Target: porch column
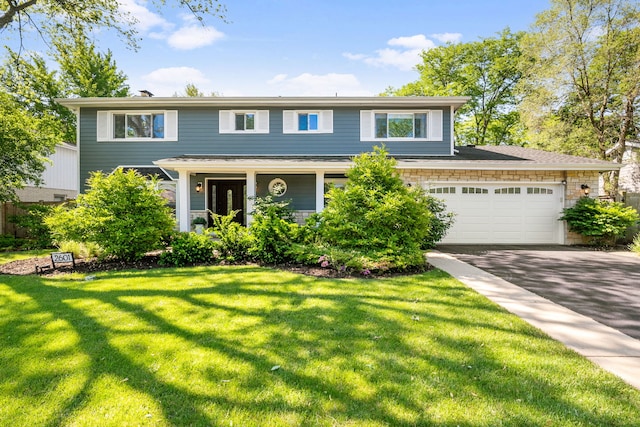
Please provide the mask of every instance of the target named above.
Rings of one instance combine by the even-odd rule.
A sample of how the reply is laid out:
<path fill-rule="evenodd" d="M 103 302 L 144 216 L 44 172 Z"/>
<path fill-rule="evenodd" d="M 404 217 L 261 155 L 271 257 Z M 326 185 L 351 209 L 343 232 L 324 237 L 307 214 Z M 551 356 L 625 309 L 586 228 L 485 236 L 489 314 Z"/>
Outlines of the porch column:
<path fill-rule="evenodd" d="M 178 170 L 179 175 L 178 184 L 178 195 L 177 206 L 179 230 L 186 232 L 190 231 L 190 174 L 188 170 Z"/>
<path fill-rule="evenodd" d="M 324 171 L 316 171 L 316 212 L 319 213 L 323 211 L 324 207 Z"/>
<path fill-rule="evenodd" d="M 254 199 L 256 196 L 256 171 L 252 170 L 246 171 L 246 210 L 247 208 L 246 217 L 246 223 L 247 227 L 251 225 L 252 219 L 251 211 L 253 211 Z"/>

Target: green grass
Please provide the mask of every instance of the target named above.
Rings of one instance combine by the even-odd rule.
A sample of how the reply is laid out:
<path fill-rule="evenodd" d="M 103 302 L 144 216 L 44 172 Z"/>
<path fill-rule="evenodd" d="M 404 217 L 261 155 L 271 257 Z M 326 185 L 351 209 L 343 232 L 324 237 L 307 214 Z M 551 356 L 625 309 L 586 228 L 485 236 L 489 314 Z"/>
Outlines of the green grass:
<path fill-rule="evenodd" d="M 80 275 L 57 276 L 53 278 L 0 276 L 0 421 L 7 426 L 326 426 L 633 426 L 640 420 L 640 393 L 438 270 L 416 276 L 365 280 L 339 280 L 319 279 L 254 267 L 239 266 L 100 273 L 91 281 Z"/>
<path fill-rule="evenodd" d="M 3 264 L 19 260 L 27 259 L 37 257 L 47 256 L 56 251 L 55 249 L 36 249 L 38 250 L 16 251 L 12 251 L 4 252 L 0 251 L 0 265 Z"/>

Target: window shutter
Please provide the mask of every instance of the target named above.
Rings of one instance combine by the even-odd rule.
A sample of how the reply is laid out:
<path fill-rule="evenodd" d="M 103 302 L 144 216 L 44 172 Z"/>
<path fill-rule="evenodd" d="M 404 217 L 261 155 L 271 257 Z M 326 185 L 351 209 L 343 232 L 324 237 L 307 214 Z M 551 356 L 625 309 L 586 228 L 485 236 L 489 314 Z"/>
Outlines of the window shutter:
<path fill-rule="evenodd" d="M 319 113 L 320 122 L 319 125 L 319 131 L 323 133 L 333 133 L 333 110 L 324 110 Z"/>
<path fill-rule="evenodd" d="M 169 111 L 165 111 L 165 133 L 164 138 L 165 140 L 176 141 L 178 140 L 178 110 L 171 110 Z"/>
<path fill-rule="evenodd" d="M 234 128 L 235 128 L 233 118 L 234 120 L 234 115 L 232 111 L 226 110 L 219 110 L 219 133 L 228 133 L 233 132 Z"/>
<path fill-rule="evenodd" d="M 110 124 L 110 112 L 104 111 L 97 111 L 97 130 L 96 141 L 107 141 L 111 139 Z"/>
<path fill-rule="evenodd" d="M 291 110 L 284 110 L 283 113 L 283 133 L 294 133 L 297 131 L 296 122 L 296 115 L 295 111 Z"/>
<path fill-rule="evenodd" d="M 429 140 L 441 141 L 443 138 L 443 114 L 442 110 L 433 110 L 429 112 Z"/>
<path fill-rule="evenodd" d="M 374 115 L 373 111 L 362 110 L 364 111 L 360 111 L 360 141 L 366 141 L 373 140 L 373 119 Z"/>
<path fill-rule="evenodd" d="M 256 113 L 256 120 L 255 133 L 269 133 L 269 110 L 257 110 Z"/>

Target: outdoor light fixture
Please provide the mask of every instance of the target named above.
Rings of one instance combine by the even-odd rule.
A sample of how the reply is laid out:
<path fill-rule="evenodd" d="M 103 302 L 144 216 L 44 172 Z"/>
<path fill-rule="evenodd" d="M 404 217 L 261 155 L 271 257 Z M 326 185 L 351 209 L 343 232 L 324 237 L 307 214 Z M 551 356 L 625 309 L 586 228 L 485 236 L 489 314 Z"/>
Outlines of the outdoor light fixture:
<path fill-rule="evenodd" d="M 566 185 L 567 183 L 567 181 L 563 179 L 561 182 L 562 185 Z"/>
<path fill-rule="evenodd" d="M 582 183 L 581 188 L 585 196 L 588 196 L 590 192 L 590 188 L 587 184 L 583 184 Z"/>
<path fill-rule="evenodd" d="M 202 182 L 198 182 L 195 188 L 196 192 L 199 193 L 202 191 L 203 186 Z"/>

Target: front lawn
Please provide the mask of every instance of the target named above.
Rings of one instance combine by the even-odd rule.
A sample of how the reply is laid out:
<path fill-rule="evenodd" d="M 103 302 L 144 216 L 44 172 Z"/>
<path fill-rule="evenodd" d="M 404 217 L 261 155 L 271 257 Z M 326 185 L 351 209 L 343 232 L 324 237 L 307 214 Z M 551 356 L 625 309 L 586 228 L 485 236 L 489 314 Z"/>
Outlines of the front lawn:
<path fill-rule="evenodd" d="M 414 276 L 379 279 L 320 279 L 255 267 L 232 267 L 205 267 L 100 273 L 94 276 L 64 275 L 48 278 L 33 276 L 0 276 L 0 421 L 7 426 L 111 426 L 136 425 L 171 426 L 396 426 L 400 425 L 459 426 L 633 426 L 640 418 L 640 393 L 438 270 Z"/>

